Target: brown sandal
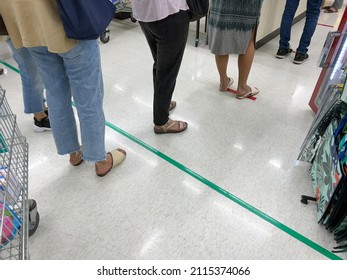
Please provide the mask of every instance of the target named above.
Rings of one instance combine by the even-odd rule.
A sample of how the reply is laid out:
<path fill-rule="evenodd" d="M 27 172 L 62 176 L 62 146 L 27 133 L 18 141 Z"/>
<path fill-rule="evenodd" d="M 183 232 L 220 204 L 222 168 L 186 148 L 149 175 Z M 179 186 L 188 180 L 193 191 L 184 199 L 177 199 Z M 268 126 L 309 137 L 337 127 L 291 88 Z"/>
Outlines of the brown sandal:
<path fill-rule="evenodd" d="M 71 165 L 75 166 L 79 166 L 83 161 L 82 156 L 82 147 L 80 147 L 80 149 L 72 153 L 70 153 L 70 160 L 69 160 Z"/>
<path fill-rule="evenodd" d="M 169 119 L 167 123 L 161 126 L 154 126 L 154 132 L 157 134 L 174 133 L 178 133 L 182 132 L 187 129 L 188 125 L 186 122 L 174 120 Z"/>
<path fill-rule="evenodd" d="M 169 107 L 169 111 L 170 111 L 176 107 L 176 101 L 171 101 Z"/>

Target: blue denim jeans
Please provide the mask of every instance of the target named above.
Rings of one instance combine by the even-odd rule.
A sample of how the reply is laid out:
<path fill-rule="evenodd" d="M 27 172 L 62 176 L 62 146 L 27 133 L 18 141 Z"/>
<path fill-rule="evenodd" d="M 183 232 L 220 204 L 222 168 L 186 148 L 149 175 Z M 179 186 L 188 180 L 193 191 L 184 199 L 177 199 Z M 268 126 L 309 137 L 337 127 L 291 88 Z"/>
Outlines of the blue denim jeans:
<path fill-rule="evenodd" d="M 96 40 L 84 40 L 79 42 L 74 48 L 65 53 L 52 53 L 48 51 L 47 47 L 33 47 L 29 49 L 36 60 L 38 66 L 47 91 L 47 101 L 49 108 L 49 114 L 52 131 L 57 149 L 58 154 L 62 155 L 71 153 L 78 150 L 80 146 L 78 138 L 77 128 L 72 105 L 72 97 L 74 101 L 78 115 L 80 125 L 82 148 L 82 158 L 87 161 L 96 162 L 106 159 L 105 144 L 105 120 L 103 108 L 103 97 L 104 95 L 99 46 Z"/>
<path fill-rule="evenodd" d="M 7 40 L 7 43 L 13 53 L 13 57 L 19 67 L 22 85 L 22 89 L 24 106 L 24 112 L 28 114 L 41 112 L 44 111 L 44 86 L 35 61 L 28 49 L 24 48 L 16 49 L 13 44 L 11 40 Z"/>
<path fill-rule="evenodd" d="M 343 0 L 335 0 L 332 5 L 333 7 L 339 10 L 339 8 L 340 10 L 343 4 Z"/>
<path fill-rule="evenodd" d="M 299 45 L 296 51 L 299 53 L 306 54 L 317 25 L 318 20 L 320 12 L 320 8 L 323 0 L 307 0 L 307 4 L 306 17 L 304 29 L 301 37 Z M 289 41 L 290 43 L 291 30 L 293 19 L 297 10 L 300 0 L 287 0 L 284 12 L 282 18 L 280 30 L 280 36 L 279 47 L 281 48 L 288 49 L 290 46 Z"/>

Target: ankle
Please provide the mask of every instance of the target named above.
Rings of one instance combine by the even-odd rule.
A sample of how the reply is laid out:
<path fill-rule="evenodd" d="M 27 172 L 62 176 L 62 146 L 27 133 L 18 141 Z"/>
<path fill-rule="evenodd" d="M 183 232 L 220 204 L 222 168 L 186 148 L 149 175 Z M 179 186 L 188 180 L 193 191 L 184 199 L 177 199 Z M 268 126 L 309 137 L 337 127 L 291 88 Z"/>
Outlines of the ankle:
<path fill-rule="evenodd" d="M 226 76 L 222 78 L 220 78 L 220 82 L 221 84 L 225 84 L 229 82 L 229 78 L 226 74 Z"/>
<path fill-rule="evenodd" d="M 109 153 L 106 154 L 106 159 L 101 161 L 99 161 L 95 163 L 98 167 L 102 167 L 108 165 L 108 164 L 111 160 Z"/>
<path fill-rule="evenodd" d="M 165 123 L 162 125 L 153 125 L 158 128 L 159 128 L 167 125 L 171 123 L 173 121 L 169 118 L 166 123 Z"/>
<path fill-rule="evenodd" d="M 250 87 L 245 87 L 247 88 L 243 88 L 237 89 L 237 95 L 243 95 L 248 92 L 250 91 Z"/>

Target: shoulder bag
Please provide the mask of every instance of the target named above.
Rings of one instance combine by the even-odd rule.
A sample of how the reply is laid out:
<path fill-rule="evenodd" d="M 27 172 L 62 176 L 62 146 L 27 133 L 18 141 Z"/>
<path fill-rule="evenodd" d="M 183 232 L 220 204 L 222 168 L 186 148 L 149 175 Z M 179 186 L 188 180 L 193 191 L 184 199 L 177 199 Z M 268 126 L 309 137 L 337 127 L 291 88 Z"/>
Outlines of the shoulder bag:
<path fill-rule="evenodd" d="M 191 17 L 191 21 L 195 21 L 206 16 L 208 16 L 207 15 L 209 8 L 209 0 L 187 0 L 187 5 L 188 3 L 189 10 Z"/>
<path fill-rule="evenodd" d="M 114 4 L 109 0 L 57 0 L 58 7 L 60 15 L 67 37 L 79 40 L 89 40 L 96 39 L 103 33 L 110 23 L 115 14 L 116 8 Z"/>

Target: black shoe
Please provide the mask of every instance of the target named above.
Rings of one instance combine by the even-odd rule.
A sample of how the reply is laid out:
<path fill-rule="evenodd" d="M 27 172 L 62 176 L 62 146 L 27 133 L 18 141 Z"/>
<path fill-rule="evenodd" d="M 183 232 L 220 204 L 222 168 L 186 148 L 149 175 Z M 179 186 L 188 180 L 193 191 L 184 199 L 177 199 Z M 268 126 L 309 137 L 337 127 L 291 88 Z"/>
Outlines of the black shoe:
<path fill-rule="evenodd" d="M 293 63 L 297 64 L 301 64 L 309 58 L 309 56 L 306 52 L 305 54 L 300 53 L 296 53 L 295 57 L 293 61 Z"/>
<path fill-rule="evenodd" d="M 321 9 L 326 10 L 331 8 L 331 6 L 325 6 L 321 7 Z"/>
<path fill-rule="evenodd" d="M 50 122 L 48 117 L 43 119 L 40 121 L 39 121 L 34 117 L 33 129 L 35 132 L 39 132 L 50 131 L 51 129 Z"/>
<path fill-rule="evenodd" d="M 292 49 L 290 48 L 287 49 L 283 48 L 279 48 L 276 55 L 276 58 L 282 59 L 292 52 Z"/>

